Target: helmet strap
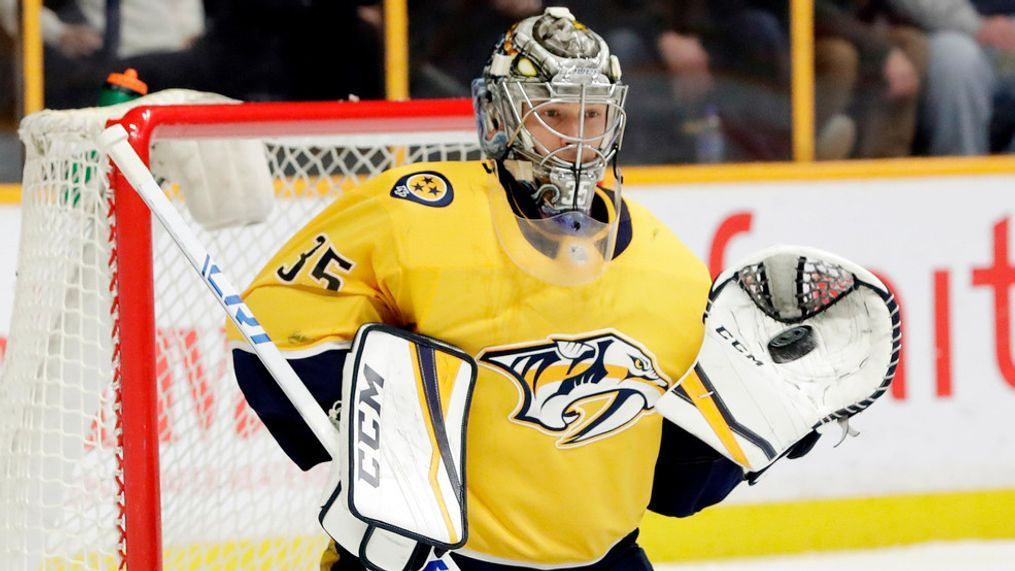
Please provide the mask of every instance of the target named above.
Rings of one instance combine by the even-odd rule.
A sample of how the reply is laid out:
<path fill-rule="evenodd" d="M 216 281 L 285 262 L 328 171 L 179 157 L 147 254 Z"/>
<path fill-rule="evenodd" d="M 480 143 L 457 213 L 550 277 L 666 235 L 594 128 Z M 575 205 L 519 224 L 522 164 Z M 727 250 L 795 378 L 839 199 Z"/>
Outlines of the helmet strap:
<path fill-rule="evenodd" d="M 531 164 L 526 161 L 506 160 L 500 160 L 495 162 L 497 169 L 497 176 L 508 197 L 508 201 L 515 215 L 523 218 L 536 219 L 543 217 L 542 210 L 536 200 L 537 187 L 530 174 L 528 179 L 519 177 L 515 172 L 523 173 L 527 170 L 531 174 Z"/>
<path fill-rule="evenodd" d="M 506 170 L 516 181 L 526 181 L 535 182 L 535 177 L 533 169 L 533 165 L 530 160 L 522 159 L 509 159 L 501 161 Z"/>

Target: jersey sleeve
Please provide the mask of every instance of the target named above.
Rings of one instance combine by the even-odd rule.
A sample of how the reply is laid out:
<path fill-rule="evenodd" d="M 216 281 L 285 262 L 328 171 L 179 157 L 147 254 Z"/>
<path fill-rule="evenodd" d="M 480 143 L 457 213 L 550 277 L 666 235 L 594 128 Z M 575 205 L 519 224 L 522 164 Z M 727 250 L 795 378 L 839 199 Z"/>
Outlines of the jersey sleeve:
<path fill-rule="evenodd" d="M 391 182 L 383 175 L 337 200 L 294 235 L 267 263 L 244 293 L 244 300 L 272 340 L 278 347 L 324 410 L 329 411 L 340 398 L 342 366 L 351 340 L 361 325 L 370 322 L 404 325 L 389 292 L 398 286 L 397 246 L 389 218 L 376 188 Z M 329 456 L 231 322 L 227 327 L 237 381 L 248 403 L 291 459 L 304 470 L 328 460 Z"/>
<path fill-rule="evenodd" d="M 284 352 L 304 352 L 320 345 L 351 341 L 359 326 L 368 322 L 381 322 L 399 325 L 400 317 L 391 296 L 392 280 L 399 276 L 397 247 L 389 218 L 381 200 L 373 190 L 378 182 L 377 178 L 364 188 L 351 192 L 333 203 L 294 235 L 268 262 L 244 293 L 244 299 L 275 344 Z M 239 339 L 238 332 L 230 326 L 230 340 Z"/>
<path fill-rule="evenodd" d="M 649 509 L 662 515 L 673 517 L 688 517 L 707 507 L 722 501 L 745 477 L 742 468 L 672 422 L 664 421 L 659 454 L 654 473 L 654 480 Z"/>

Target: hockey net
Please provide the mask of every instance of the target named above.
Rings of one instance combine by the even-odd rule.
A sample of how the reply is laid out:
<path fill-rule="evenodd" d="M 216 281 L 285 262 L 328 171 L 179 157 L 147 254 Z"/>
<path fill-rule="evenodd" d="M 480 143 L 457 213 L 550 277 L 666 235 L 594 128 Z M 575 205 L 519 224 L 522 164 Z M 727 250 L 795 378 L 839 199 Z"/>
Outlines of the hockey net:
<path fill-rule="evenodd" d="M 115 173 L 92 142 L 108 121 L 121 115 L 142 158 L 160 139 L 231 138 L 261 139 L 275 188 L 276 204 L 267 222 L 212 231 L 192 225 L 237 286 L 247 283 L 280 245 L 314 214 L 350 186 L 395 165 L 426 160 L 459 160 L 479 157 L 467 100 L 399 103 L 224 104 L 205 94 L 166 91 L 136 102 L 134 110 L 118 107 L 43 112 L 25 119 L 20 133 L 27 150 L 15 303 L 5 366 L 0 375 L 0 569 L 305 569 L 317 568 L 326 540 L 316 519 L 327 475 L 326 465 L 304 473 L 290 463 L 245 403 L 234 381 L 224 335 L 224 315 L 174 244 Z M 163 186 L 186 219 L 193 221 L 172 180 Z"/>

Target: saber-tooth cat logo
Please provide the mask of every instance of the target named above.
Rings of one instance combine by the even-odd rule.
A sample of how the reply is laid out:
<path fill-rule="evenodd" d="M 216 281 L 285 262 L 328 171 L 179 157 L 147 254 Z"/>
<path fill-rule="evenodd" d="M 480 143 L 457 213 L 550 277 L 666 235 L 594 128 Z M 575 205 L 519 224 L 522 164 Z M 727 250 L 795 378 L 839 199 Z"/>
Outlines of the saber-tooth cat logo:
<path fill-rule="evenodd" d="M 520 391 L 521 401 L 510 417 L 515 421 L 559 437 L 556 444 L 560 447 L 579 446 L 620 432 L 633 424 L 641 416 L 651 411 L 656 401 L 671 383 L 654 362 L 654 358 L 638 343 L 623 337 L 614 330 L 585 333 L 579 336 L 551 336 L 544 340 L 505 347 L 489 348 L 480 353 L 477 361 L 513 379 Z"/>

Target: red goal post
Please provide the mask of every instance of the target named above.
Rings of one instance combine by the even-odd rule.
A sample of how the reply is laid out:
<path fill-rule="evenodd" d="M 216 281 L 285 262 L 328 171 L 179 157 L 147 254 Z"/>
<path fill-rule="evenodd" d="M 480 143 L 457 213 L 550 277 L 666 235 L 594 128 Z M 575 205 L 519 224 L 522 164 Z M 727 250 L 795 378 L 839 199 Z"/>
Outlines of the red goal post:
<path fill-rule="evenodd" d="M 325 539 L 316 526 L 316 510 L 327 468 L 303 474 L 289 464 L 242 400 L 231 377 L 222 328 L 225 320 L 173 244 L 152 221 L 146 206 L 90 141 L 108 124 L 123 124 L 135 149 L 147 164 L 152 146 L 164 141 L 261 139 L 278 203 L 265 223 L 208 231 L 193 224 L 203 242 L 242 287 L 287 238 L 343 190 L 387 168 L 412 161 L 478 159 L 473 114 L 468 100 L 308 103 L 190 103 L 186 93 L 177 104 L 138 106 L 111 120 L 112 110 L 46 111 L 23 122 L 21 133 L 27 149 L 18 281 L 6 364 L 0 376 L 0 409 L 10 420 L 0 422 L 0 451 L 0 489 L 0 567 L 6 569 L 71 568 L 101 569 L 314 568 Z M 167 179 L 162 185 L 184 216 L 186 191 Z"/>

